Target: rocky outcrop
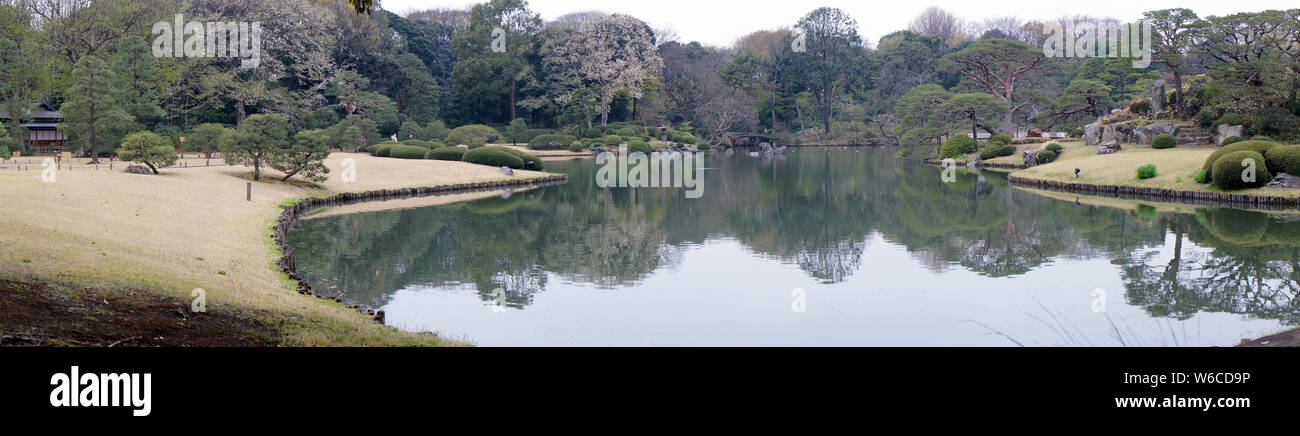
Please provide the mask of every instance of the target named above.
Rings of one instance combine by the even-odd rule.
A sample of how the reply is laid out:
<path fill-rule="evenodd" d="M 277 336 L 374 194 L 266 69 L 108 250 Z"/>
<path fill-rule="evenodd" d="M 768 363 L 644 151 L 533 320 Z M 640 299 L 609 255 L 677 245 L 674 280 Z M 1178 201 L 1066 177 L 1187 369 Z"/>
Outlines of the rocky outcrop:
<path fill-rule="evenodd" d="M 1177 144 L 1181 145 L 1190 144 L 1210 144 L 1213 139 L 1211 134 L 1198 126 L 1182 126 L 1177 129 L 1176 138 Z"/>
<path fill-rule="evenodd" d="M 1300 188 L 1300 177 L 1295 176 L 1285 173 L 1280 173 L 1275 175 L 1273 179 L 1267 184 L 1267 188 Z"/>
<path fill-rule="evenodd" d="M 1163 134 L 1174 135 L 1178 129 L 1173 123 L 1154 123 L 1154 124 L 1134 128 L 1132 133 L 1137 143 L 1147 145 L 1151 144 L 1154 137 Z"/>
<path fill-rule="evenodd" d="M 1033 149 L 1031 150 L 1026 150 L 1022 152 L 1022 159 L 1026 167 L 1030 167 L 1035 166 L 1038 162 L 1038 157 L 1039 149 Z"/>
<path fill-rule="evenodd" d="M 1108 125 L 1104 127 L 1100 143 L 1098 149 L 1098 154 L 1111 154 L 1121 149 L 1121 144 L 1126 136 L 1113 125 Z"/>
<path fill-rule="evenodd" d="M 1241 137 L 1244 133 L 1244 129 L 1242 125 L 1219 125 L 1216 129 L 1214 137 L 1214 141 L 1216 145 L 1223 145 L 1225 139 L 1235 136 Z"/>
<path fill-rule="evenodd" d="M 1083 138 L 1086 145 L 1095 145 L 1099 144 L 1100 135 L 1102 123 L 1099 121 L 1084 126 L 1084 134 Z"/>

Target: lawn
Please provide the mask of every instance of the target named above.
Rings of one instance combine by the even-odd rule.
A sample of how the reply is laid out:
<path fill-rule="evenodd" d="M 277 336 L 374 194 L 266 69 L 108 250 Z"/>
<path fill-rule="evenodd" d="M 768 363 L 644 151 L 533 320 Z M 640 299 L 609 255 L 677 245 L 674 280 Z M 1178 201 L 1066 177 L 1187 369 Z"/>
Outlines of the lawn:
<path fill-rule="evenodd" d="M 244 200 L 251 168 L 220 166 L 164 169 L 160 176 L 125 174 L 119 161 L 112 172 L 103 164 L 98 171 L 81 160 L 73 170 L 59 171 L 53 183 L 42 182 L 40 162 L 34 162 L 29 171 L 18 171 L 13 163 L 0 164 L 0 198 L 7 200 L 0 217 L 0 278 L 31 280 L 96 290 L 141 289 L 188 300 L 194 288 L 205 289 L 209 307 L 218 310 L 224 306 L 271 314 L 268 322 L 283 327 L 287 345 L 461 345 L 432 335 L 407 333 L 377 324 L 364 315 L 335 303 L 296 294 L 294 284 L 274 264 L 280 253 L 269 235 L 282 205 L 306 196 L 505 179 L 496 168 L 459 162 L 378 158 L 364 154 L 334 153 L 325 161 L 332 171 L 329 180 L 319 186 L 295 181 L 281 183 L 273 170 L 253 186 L 253 201 Z M 344 158 L 356 163 L 356 182 L 341 182 Z M 516 170 L 516 177 L 533 177 L 544 173 Z"/>
<path fill-rule="evenodd" d="M 1183 145 L 1176 148 L 1160 150 L 1153 149 L 1148 146 L 1125 144 L 1121 151 L 1106 155 L 1096 155 L 1096 146 L 1077 142 L 1064 144 L 1066 151 L 1056 161 L 1018 171 L 1013 174 L 1019 177 L 1111 186 L 1130 186 L 1206 192 L 1225 192 L 1209 185 L 1196 183 L 1195 176 L 1200 170 L 1206 158 L 1219 147 L 1210 145 L 1202 146 Z M 1231 193 L 1244 194 L 1269 195 L 1283 197 L 1300 197 L 1300 189 L 1253 188 L 1233 191 Z M 1136 173 L 1137 167 L 1150 163 L 1157 166 L 1157 176 L 1149 179 L 1138 179 Z M 1074 168 L 1081 169 L 1077 178 L 1074 174 Z"/>

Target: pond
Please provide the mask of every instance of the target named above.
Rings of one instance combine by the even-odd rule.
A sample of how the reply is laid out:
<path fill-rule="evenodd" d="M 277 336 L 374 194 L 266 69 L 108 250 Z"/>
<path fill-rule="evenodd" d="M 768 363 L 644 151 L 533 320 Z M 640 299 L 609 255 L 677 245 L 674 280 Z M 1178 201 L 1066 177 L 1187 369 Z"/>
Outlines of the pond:
<path fill-rule="evenodd" d="M 295 224 L 288 238 L 301 272 L 318 292 L 386 310 L 388 324 L 414 331 L 432 331 L 485 346 L 751 346 L 788 345 L 939 346 L 1225 346 L 1300 324 L 1300 214 L 1165 204 L 1032 192 L 1009 187 L 1004 173 L 960 170 L 945 183 L 941 168 L 894 158 L 889 150 L 810 148 L 763 156 L 721 152 L 707 157 L 702 198 L 687 198 L 682 188 L 599 188 L 594 181 L 598 170 L 593 159 L 548 162 L 548 171 L 568 173 L 569 183 L 447 205 L 307 217 Z"/>

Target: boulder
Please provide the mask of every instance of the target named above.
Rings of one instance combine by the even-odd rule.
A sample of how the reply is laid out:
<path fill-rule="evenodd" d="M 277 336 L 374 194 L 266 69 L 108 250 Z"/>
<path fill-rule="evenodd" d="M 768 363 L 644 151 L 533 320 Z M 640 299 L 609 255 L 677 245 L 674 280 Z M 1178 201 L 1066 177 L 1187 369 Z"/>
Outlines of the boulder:
<path fill-rule="evenodd" d="M 499 171 L 503 174 L 508 176 L 512 176 L 514 175 L 514 171 L 510 167 L 504 166 L 500 166 Z"/>
<path fill-rule="evenodd" d="M 1219 125 L 1216 129 L 1214 139 L 1216 145 L 1223 145 L 1223 141 L 1230 137 L 1237 136 L 1243 136 L 1244 130 L 1242 125 Z"/>
<path fill-rule="evenodd" d="M 1171 123 L 1155 123 L 1150 125 L 1134 128 L 1133 131 L 1137 143 L 1142 144 L 1149 145 L 1154 137 L 1163 134 L 1174 135 L 1178 127 Z"/>
<path fill-rule="evenodd" d="M 1120 143 L 1124 141 L 1126 135 L 1122 132 L 1114 125 L 1108 125 L 1103 128 L 1101 139 L 1101 144 L 1106 144 L 1111 142 Z"/>
<path fill-rule="evenodd" d="M 1086 145 L 1095 145 L 1099 143 L 1099 136 L 1101 129 L 1101 122 L 1099 121 L 1091 124 L 1085 125 L 1083 138 Z"/>
<path fill-rule="evenodd" d="M 1030 167 L 1035 166 L 1038 160 L 1037 157 L 1039 150 L 1035 149 L 1031 150 L 1026 150 L 1022 152 L 1022 159 L 1025 166 Z"/>
<path fill-rule="evenodd" d="M 1111 141 L 1099 145 L 1097 154 L 1111 154 L 1118 151 L 1122 148 L 1119 143 L 1115 141 Z"/>
<path fill-rule="evenodd" d="M 130 165 L 124 169 L 124 172 L 132 174 L 143 174 L 148 175 L 153 173 L 147 166 L 141 165 Z"/>
<path fill-rule="evenodd" d="M 1300 188 L 1300 177 L 1295 176 L 1285 173 L 1277 173 L 1267 185 L 1268 188 Z"/>

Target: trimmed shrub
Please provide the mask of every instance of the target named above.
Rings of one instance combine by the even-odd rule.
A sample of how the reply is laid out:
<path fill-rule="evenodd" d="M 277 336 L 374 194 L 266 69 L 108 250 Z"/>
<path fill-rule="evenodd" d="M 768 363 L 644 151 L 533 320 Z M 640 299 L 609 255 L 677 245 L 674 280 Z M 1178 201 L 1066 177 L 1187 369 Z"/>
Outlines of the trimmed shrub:
<path fill-rule="evenodd" d="M 623 142 L 623 138 L 618 135 L 606 135 L 603 140 L 603 145 L 608 146 L 617 146 Z"/>
<path fill-rule="evenodd" d="M 572 152 L 581 152 L 588 145 L 585 143 L 575 142 L 569 145 L 568 150 Z"/>
<path fill-rule="evenodd" d="M 566 134 L 545 134 L 539 135 L 531 140 L 528 144 L 528 148 L 538 150 L 558 150 L 567 149 L 577 138 Z"/>
<path fill-rule="evenodd" d="M 1069 134 L 1069 136 L 1075 138 L 1079 138 L 1083 137 L 1086 132 L 1083 128 L 1076 128 L 1072 130 L 1071 130 Z"/>
<path fill-rule="evenodd" d="M 1029 144 L 1033 144 L 1044 143 L 1050 141 L 1050 138 L 1042 137 L 1026 137 L 1024 138 L 1015 138 L 1011 140 L 1010 144 L 1014 145 Z"/>
<path fill-rule="evenodd" d="M 958 135 L 950 138 L 943 144 L 940 150 L 940 158 L 954 158 L 977 151 L 978 143 L 973 139 L 963 135 Z"/>
<path fill-rule="evenodd" d="M 998 149 L 996 148 L 989 148 L 979 153 L 980 160 L 987 160 L 995 158 L 999 156 L 997 153 Z"/>
<path fill-rule="evenodd" d="M 1042 150 L 1037 155 L 1037 161 L 1039 164 L 1048 163 L 1052 161 L 1057 157 L 1057 153 L 1051 150 Z"/>
<path fill-rule="evenodd" d="M 447 135 L 446 144 L 451 146 L 464 145 L 480 145 L 498 141 L 502 136 L 497 130 L 489 126 L 478 124 L 472 124 L 455 128 Z"/>
<path fill-rule="evenodd" d="M 699 142 L 699 143 L 695 145 L 698 150 L 707 151 L 711 150 L 711 145 L 707 142 Z"/>
<path fill-rule="evenodd" d="M 1216 161 L 1227 154 L 1239 151 L 1253 151 L 1262 155 L 1269 149 L 1281 145 L 1274 142 L 1249 140 L 1222 147 L 1212 153 L 1206 160 L 1202 169 L 1210 172 L 1212 176 L 1214 172 L 1213 168 Z M 1240 160 L 1236 161 L 1239 165 Z"/>
<path fill-rule="evenodd" d="M 524 160 L 517 155 L 511 152 L 513 149 L 497 146 L 482 147 L 469 150 L 463 153 L 462 161 L 467 162 L 497 167 L 504 166 L 516 169 L 524 169 Z"/>
<path fill-rule="evenodd" d="M 398 146 L 402 146 L 402 144 L 395 142 L 390 141 L 370 146 L 374 156 L 385 157 L 390 157 L 390 152 L 393 148 Z"/>
<path fill-rule="evenodd" d="M 997 134 L 991 136 L 988 140 L 990 144 L 995 143 L 1000 143 L 1004 145 L 1009 144 L 1013 138 L 1009 135 L 1005 134 Z"/>
<path fill-rule="evenodd" d="M 423 147 L 406 145 L 397 145 L 391 147 L 388 157 L 407 159 L 424 159 L 426 154 L 431 150 Z"/>
<path fill-rule="evenodd" d="M 467 149 L 459 147 L 447 147 L 443 147 L 435 148 L 427 152 L 424 159 L 452 161 L 459 161 L 463 160 L 463 155 L 466 153 Z"/>
<path fill-rule="evenodd" d="M 1259 152 L 1250 150 L 1240 150 L 1223 155 L 1215 162 L 1211 171 L 1212 180 L 1219 189 L 1232 190 L 1259 186 L 1265 184 L 1272 178 L 1264 158 Z M 1243 181 L 1245 168 L 1242 164 L 1248 160 L 1253 161 L 1255 166 L 1255 181 Z"/>
<path fill-rule="evenodd" d="M 644 132 L 638 132 L 638 129 L 630 127 L 626 127 L 622 128 L 619 128 L 613 131 L 613 134 L 618 135 L 624 137 L 630 137 L 639 136 Z"/>
<path fill-rule="evenodd" d="M 1176 147 L 1176 138 L 1168 134 L 1161 134 L 1155 136 L 1152 140 L 1152 149 L 1167 149 Z"/>
<path fill-rule="evenodd" d="M 1139 179 L 1147 179 L 1155 177 L 1157 174 L 1157 167 L 1153 164 L 1146 164 L 1137 168 L 1136 172 Z"/>
<path fill-rule="evenodd" d="M 519 157 L 524 161 L 524 169 L 535 170 L 539 171 L 544 170 L 544 163 L 538 156 L 511 148 L 507 148 L 507 150 Z"/>
<path fill-rule="evenodd" d="M 1225 138 L 1221 146 L 1225 146 L 1241 142 L 1246 141 L 1246 138 L 1239 136 L 1230 136 L 1232 137 Z"/>
<path fill-rule="evenodd" d="M 1059 143 L 1053 142 L 1046 144 L 1045 149 L 1048 150 L 1055 152 L 1059 152 L 1063 150 L 1063 145 L 1062 147 Z"/>
<path fill-rule="evenodd" d="M 1277 141 L 1272 138 L 1267 136 L 1255 136 L 1251 138 L 1251 140 L 1256 141 L 1264 141 L 1275 142 Z"/>
<path fill-rule="evenodd" d="M 692 145 L 696 145 L 699 141 L 696 137 L 689 135 L 683 135 L 682 140 L 673 142 L 680 142 Z"/>
<path fill-rule="evenodd" d="M 1211 181 L 1209 172 L 1205 170 L 1200 170 L 1195 174 L 1194 179 L 1197 183 L 1204 184 L 1208 183 Z"/>
<path fill-rule="evenodd" d="M 1009 145 L 1003 145 L 997 149 L 997 156 L 1011 156 L 1015 154 L 1017 150 L 1015 146 Z"/>
<path fill-rule="evenodd" d="M 411 146 L 416 146 L 421 147 L 426 149 L 426 150 L 431 148 L 429 144 L 424 141 L 416 139 L 408 139 L 400 142 L 404 145 Z"/>
<path fill-rule="evenodd" d="M 1216 126 L 1219 125 L 1245 125 L 1245 118 L 1242 114 L 1236 113 L 1226 113 L 1219 117 L 1217 121 L 1212 124 Z"/>
<path fill-rule="evenodd" d="M 652 151 L 650 147 L 646 142 L 639 139 L 633 139 L 628 142 L 628 148 L 629 152 L 636 152 L 649 153 Z"/>
<path fill-rule="evenodd" d="M 1286 145 L 1272 148 L 1267 150 L 1263 153 L 1266 163 L 1268 169 L 1272 174 L 1285 173 L 1293 175 L 1300 175 L 1300 145 Z"/>

